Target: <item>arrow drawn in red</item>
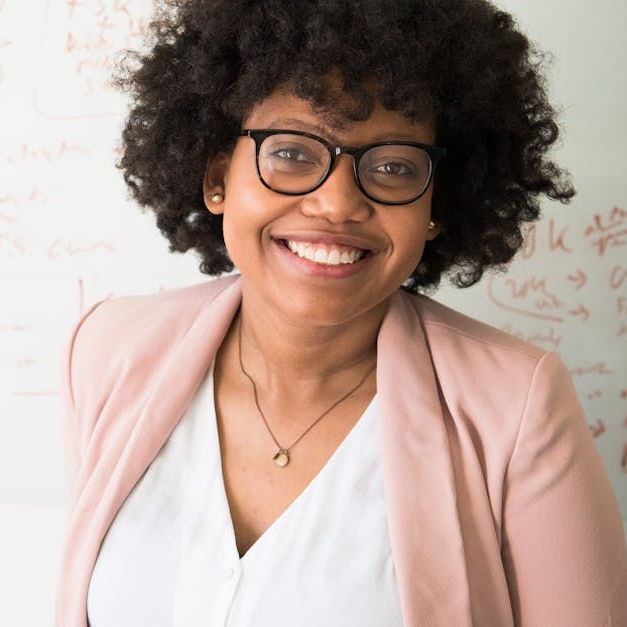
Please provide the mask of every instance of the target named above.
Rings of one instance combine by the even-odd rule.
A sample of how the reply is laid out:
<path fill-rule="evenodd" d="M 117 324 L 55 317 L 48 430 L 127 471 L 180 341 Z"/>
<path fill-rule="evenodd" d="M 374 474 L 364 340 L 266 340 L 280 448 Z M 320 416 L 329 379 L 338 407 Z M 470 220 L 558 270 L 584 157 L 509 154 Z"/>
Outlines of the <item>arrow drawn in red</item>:
<path fill-rule="evenodd" d="M 575 283 L 576 289 L 581 289 L 587 281 L 587 276 L 581 269 L 577 269 L 577 272 L 568 276 L 568 279 L 574 283 Z"/>

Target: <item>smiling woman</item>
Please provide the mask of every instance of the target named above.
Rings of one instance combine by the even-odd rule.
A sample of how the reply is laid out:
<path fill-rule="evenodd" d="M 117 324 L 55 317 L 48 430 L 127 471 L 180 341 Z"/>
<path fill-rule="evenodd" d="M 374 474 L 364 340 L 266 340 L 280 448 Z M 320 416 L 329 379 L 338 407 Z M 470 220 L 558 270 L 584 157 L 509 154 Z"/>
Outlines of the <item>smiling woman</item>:
<path fill-rule="evenodd" d="M 68 343 L 63 378 L 64 429 L 73 500 L 57 597 L 57 627 L 292 626 L 554 626 L 627 624 L 627 556 L 618 507 L 567 369 L 558 356 L 446 307 L 428 297 L 446 273 L 459 288 L 474 284 L 486 269 L 506 265 L 522 245 L 521 224 L 538 219 L 540 193 L 566 203 L 575 195 L 567 174 L 545 156 L 559 135 L 536 52 L 508 14 L 484 0 L 167 0 L 150 26 L 152 50 L 118 69 L 117 84 L 133 94 L 119 166 L 137 202 L 152 209 L 172 251 L 194 250 L 202 256 L 201 271 L 212 276 L 236 269 L 236 274 L 157 294 L 109 299 L 96 304 L 76 322 Z"/>
<path fill-rule="evenodd" d="M 265 302 L 259 314 L 273 317 L 263 325 L 286 324 L 297 328 L 305 317 L 309 322 L 307 333 L 317 326 L 323 345 L 336 346 L 338 338 L 357 336 L 379 324 L 382 311 L 379 307 L 411 274 L 419 262 L 426 242 L 437 236 L 438 228 L 429 229 L 431 197 L 430 181 L 433 170 L 429 149 L 435 133 L 432 123 L 413 123 L 397 112 L 387 110 L 377 103 L 367 121 L 350 123 L 339 135 L 326 130 L 326 135 L 345 146 L 359 146 L 349 156 L 344 148 L 335 150 L 322 138 L 307 136 L 311 166 L 295 174 L 293 165 L 285 166 L 298 144 L 284 134 L 240 138 L 230 153 L 218 153 L 210 159 L 204 178 L 204 198 L 209 212 L 223 217 L 222 232 L 229 256 L 242 275 L 244 289 L 250 289 L 252 298 Z M 279 89 L 257 104 L 243 122 L 244 128 L 271 129 L 287 114 L 300 120 L 300 128 L 318 127 L 320 132 L 325 130 L 310 103 Z M 313 354 L 303 355 L 308 372 L 315 362 L 319 378 L 326 380 L 339 363 L 332 350 L 323 357 Z M 380 168 L 412 167 L 413 181 L 407 182 L 407 175 L 371 174 L 376 159 Z M 289 364 L 290 346 L 284 356 L 268 346 L 277 368 L 292 371 L 298 364 Z M 355 251 L 361 260 L 330 265 L 326 257 L 335 253 Z M 364 336 L 345 357 L 349 362 L 359 358 L 364 346 Z M 303 255 L 294 255 L 283 242 L 301 243 Z M 379 198 L 375 202 L 359 189 L 364 186 Z M 410 138 L 417 145 L 407 145 L 392 137 Z M 290 345 L 302 340 L 283 335 Z M 276 368 L 264 367 L 262 371 L 270 376 Z M 220 203 L 211 199 L 220 193 Z M 333 87 L 341 95 L 341 84 Z M 341 252 L 338 245 L 351 247 Z M 322 390 L 312 390 L 318 398 Z M 296 392 L 291 381 L 288 388 Z M 372 335 L 368 346 L 373 349 Z"/>

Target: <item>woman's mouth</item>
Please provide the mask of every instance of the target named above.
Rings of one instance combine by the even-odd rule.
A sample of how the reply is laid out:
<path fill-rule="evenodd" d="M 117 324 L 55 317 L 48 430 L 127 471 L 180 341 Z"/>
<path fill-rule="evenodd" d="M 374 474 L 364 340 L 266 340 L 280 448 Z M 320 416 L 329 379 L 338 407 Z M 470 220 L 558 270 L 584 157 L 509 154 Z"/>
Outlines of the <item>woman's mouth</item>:
<path fill-rule="evenodd" d="M 299 257 L 320 264 L 338 266 L 336 265 L 352 264 L 364 258 L 370 251 L 354 247 L 335 244 L 331 245 L 318 243 L 286 240 L 278 240 L 293 253 Z"/>
<path fill-rule="evenodd" d="M 280 239 L 272 239 L 282 253 L 282 257 L 286 259 L 293 268 L 306 272 L 307 274 L 341 278 L 353 275 L 361 271 L 365 265 L 374 255 L 372 251 L 349 246 L 316 242 L 299 241 Z"/>

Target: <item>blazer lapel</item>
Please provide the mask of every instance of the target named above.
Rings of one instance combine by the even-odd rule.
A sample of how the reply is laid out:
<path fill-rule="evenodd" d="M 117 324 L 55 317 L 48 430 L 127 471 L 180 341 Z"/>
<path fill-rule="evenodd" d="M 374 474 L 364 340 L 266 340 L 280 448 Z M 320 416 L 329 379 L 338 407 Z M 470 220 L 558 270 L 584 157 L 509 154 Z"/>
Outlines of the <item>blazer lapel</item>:
<path fill-rule="evenodd" d="M 433 366 L 419 315 L 409 296 L 400 290 L 393 297 L 378 336 L 377 383 L 381 422 L 383 474 L 388 514 L 388 524 L 405 626 L 458 627 L 472 625 L 470 601 L 462 534 L 456 504 L 456 493 L 450 450 Z"/>
<path fill-rule="evenodd" d="M 115 516 L 139 479 L 156 456 L 185 412 L 223 340 L 241 302 L 240 282 L 236 280 L 205 305 L 175 350 L 170 360 L 152 384 L 152 392 L 137 417 L 119 415 L 117 425 L 111 425 L 117 432 L 109 445 L 101 450 L 97 441 L 90 447 L 80 483 L 87 481 L 72 510 L 68 525 L 68 537 L 72 539 L 72 552 L 65 551 L 63 571 L 69 573 L 69 581 L 64 583 L 63 589 L 69 593 L 61 599 L 62 616 L 71 616 L 70 625 L 87 625 L 87 597 L 90 578 L 102 542 Z M 88 489 L 91 481 L 105 485 L 104 491 Z"/>

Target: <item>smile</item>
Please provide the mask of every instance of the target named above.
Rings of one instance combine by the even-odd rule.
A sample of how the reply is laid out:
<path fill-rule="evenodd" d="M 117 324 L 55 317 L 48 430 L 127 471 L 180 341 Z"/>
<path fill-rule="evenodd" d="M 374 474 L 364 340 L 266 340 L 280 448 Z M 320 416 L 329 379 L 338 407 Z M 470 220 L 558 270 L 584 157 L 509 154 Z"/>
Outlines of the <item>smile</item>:
<path fill-rule="evenodd" d="M 328 243 L 286 240 L 286 239 L 272 239 L 272 240 L 282 262 L 289 271 L 310 276 L 331 279 L 338 279 L 347 278 L 362 273 L 377 255 L 373 252 L 362 249 L 334 243 Z"/>
<path fill-rule="evenodd" d="M 287 248 L 299 257 L 324 265 L 337 265 L 352 264 L 366 256 L 368 251 L 361 249 L 348 246 L 338 245 L 327 245 L 320 243 L 297 241 L 281 240 Z"/>

